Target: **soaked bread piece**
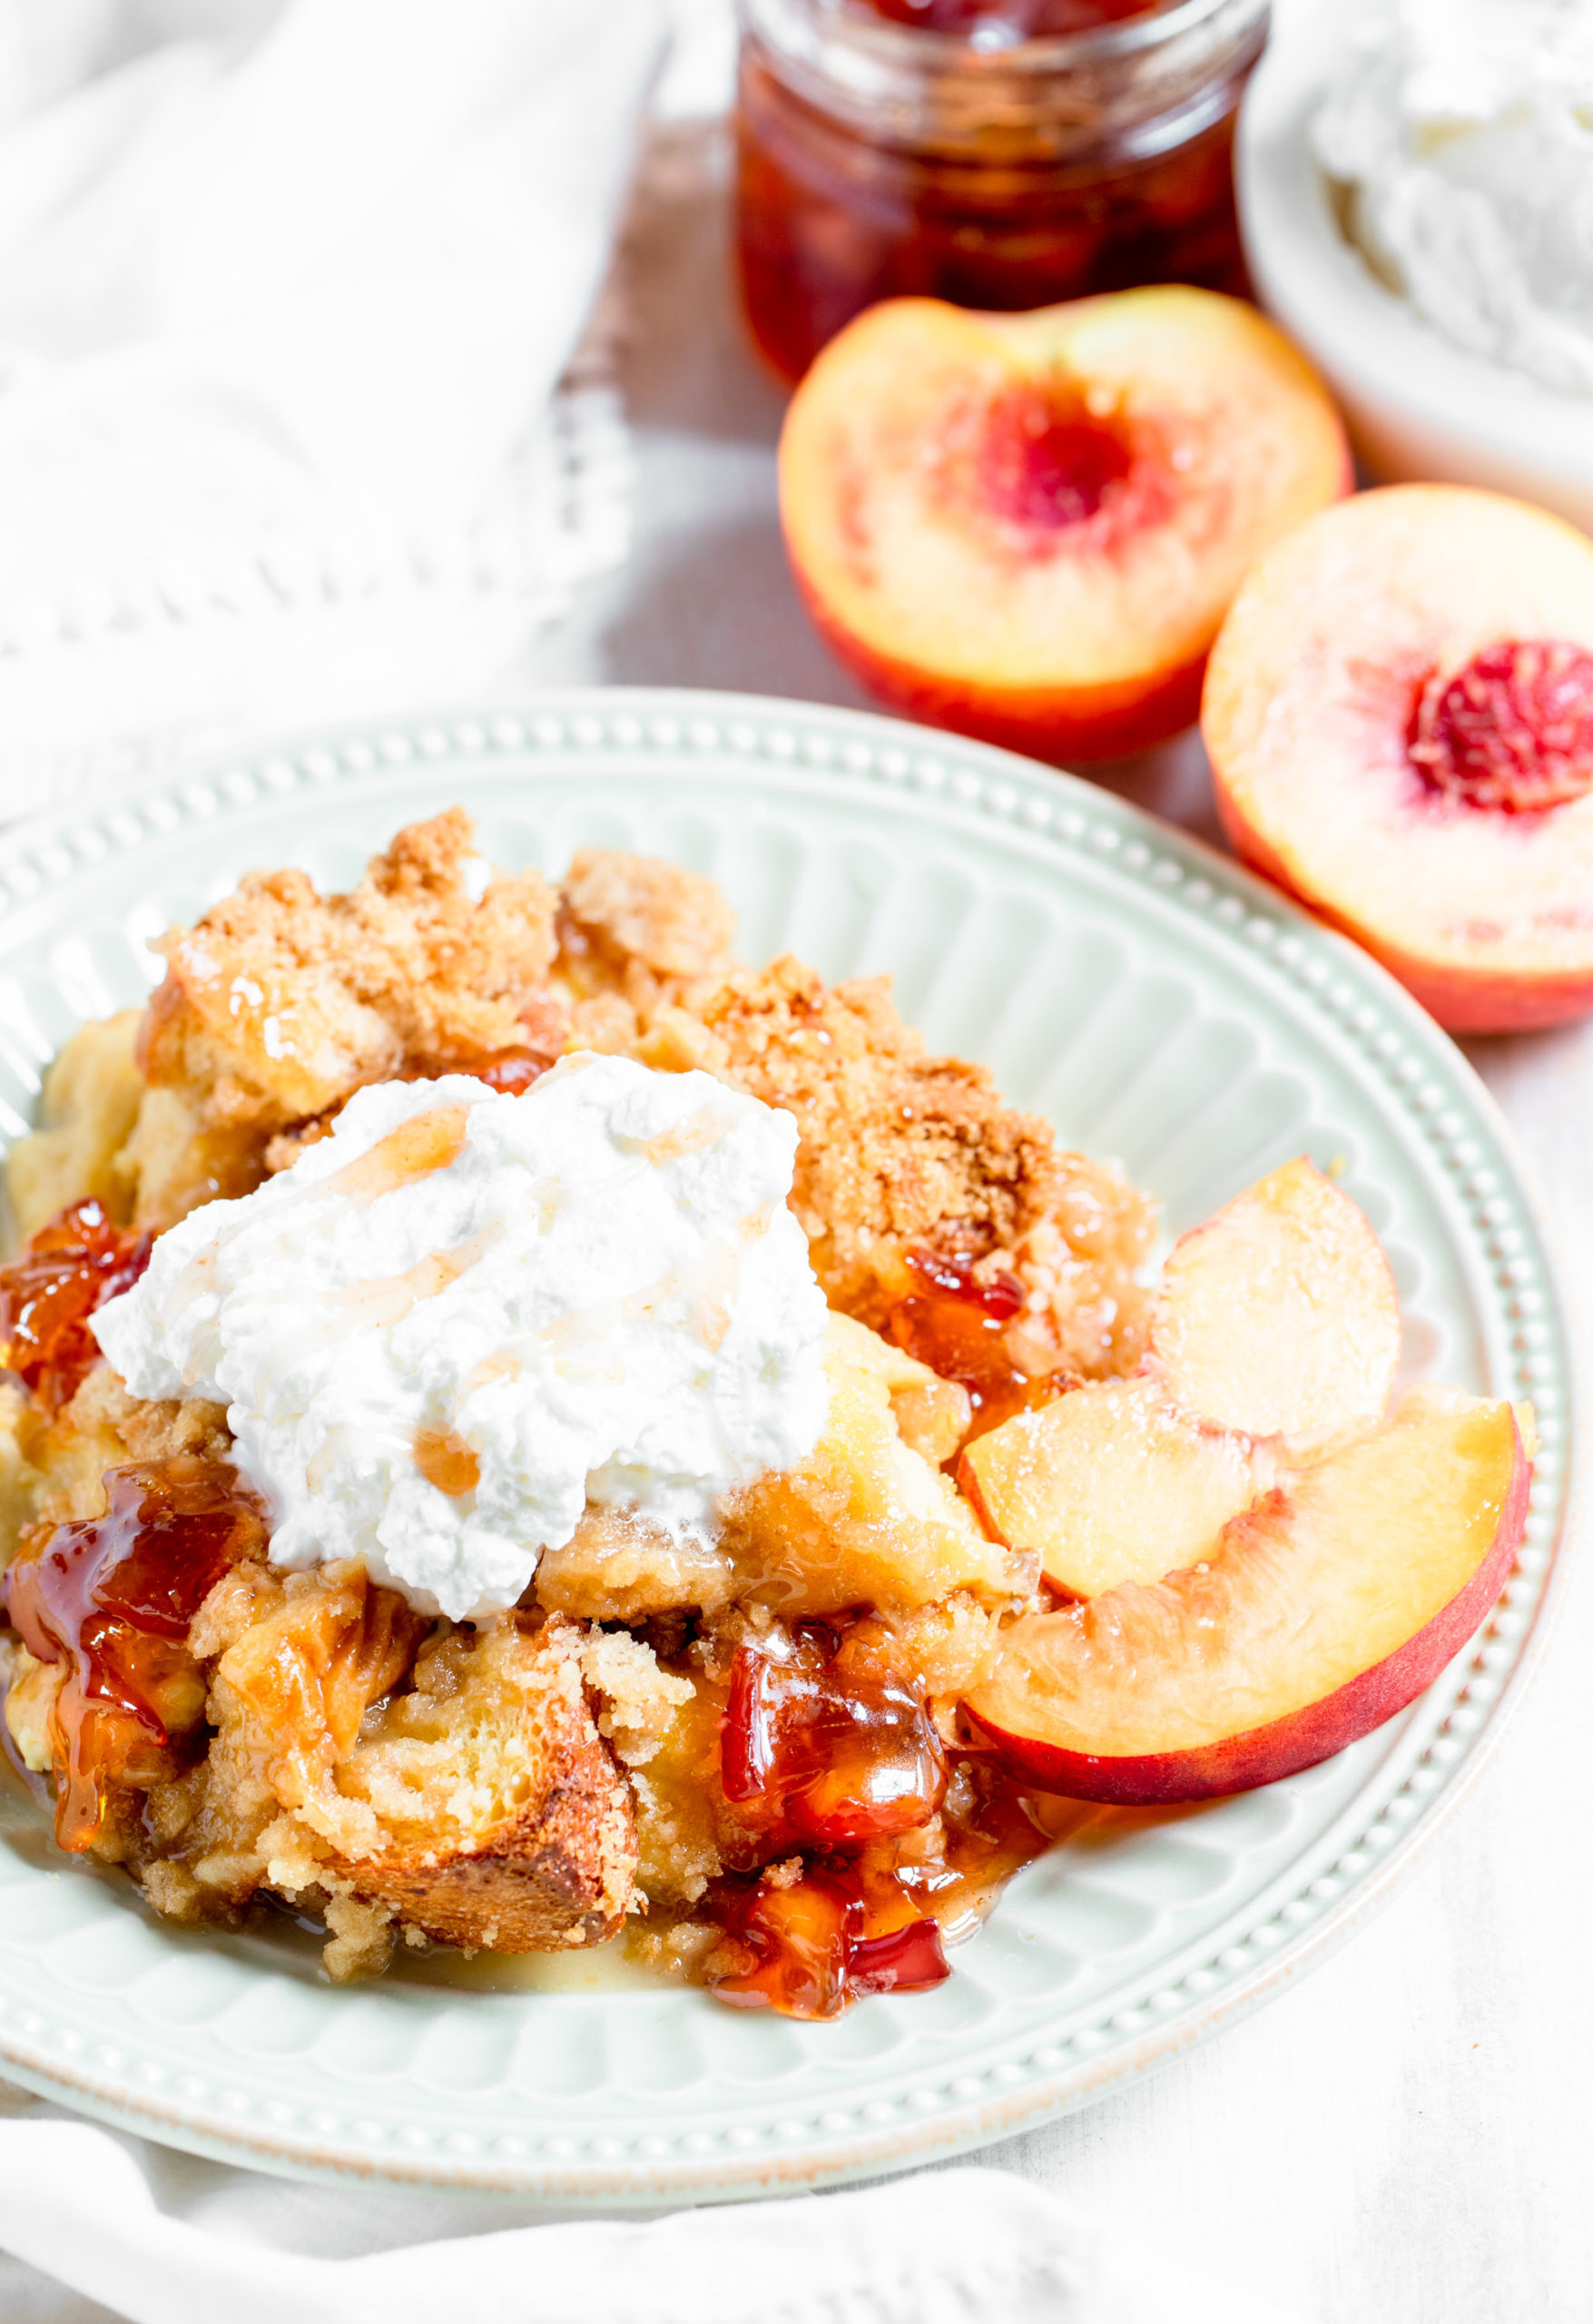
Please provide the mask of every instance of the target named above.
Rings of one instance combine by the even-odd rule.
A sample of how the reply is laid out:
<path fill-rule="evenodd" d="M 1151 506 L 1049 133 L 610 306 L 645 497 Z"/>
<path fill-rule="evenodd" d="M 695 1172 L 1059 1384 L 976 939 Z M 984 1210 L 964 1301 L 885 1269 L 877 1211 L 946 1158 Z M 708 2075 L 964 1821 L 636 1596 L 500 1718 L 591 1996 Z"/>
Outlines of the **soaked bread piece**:
<path fill-rule="evenodd" d="M 164 1226 L 211 1194 L 241 1192 L 262 1175 L 264 1148 L 271 1134 L 339 1107 L 359 1086 L 419 1069 L 440 1071 L 527 1043 L 561 1048 L 564 1026 L 548 1013 L 547 977 L 555 949 L 553 893 L 536 872 L 489 879 L 475 854 L 470 820 L 455 810 L 402 832 L 349 894 L 324 896 L 298 871 L 250 875 L 194 926 L 161 940 L 168 973 L 148 1007 L 140 1039 L 140 1059 L 149 1090 L 123 1163 L 137 1223 Z"/>
<path fill-rule="evenodd" d="M 21 1383 L 14 1377 L 0 1376 L 0 1566 L 8 1560 L 15 1541 L 34 1519 L 45 1487 L 45 1476 L 39 1463 L 41 1433 L 31 1401 Z"/>
<path fill-rule="evenodd" d="M 320 1777 L 320 1738 L 275 1780 L 321 1865 L 321 1877 L 390 1911 L 395 1921 L 445 1944 L 513 1953 L 577 1946 L 613 1935 L 632 1900 L 636 1842 L 628 1786 L 599 1734 L 580 1669 L 585 1628 L 556 1620 L 536 1628 L 510 1614 L 469 1630 L 449 1628 L 424 1646 L 401 1690 L 367 1709 L 335 1762 L 330 1786 Z M 248 1709 L 263 1740 L 281 1734 L 280 1642 L 255 1625 L 218 1667 L 217 1686 Z M 387 1675 L 380 1649 L 364 1648 L 378 1683 Z M 337 1744 L 336 1707 L 329 1699 L 327 1735 Z M 311 1636 L 303 1650 L 314 1667 L 319 1640 Z M 367 1601 L 392 1596 L 367 1589 Z"/>
<path fill-rule="evenodd" d="M 105 1512 L 105 1472 L 128 1464 L 190 1453 L 216 1462 L 231 1459 L 231 1441 L 223 1406 L 201 1400 L 145 1400 L 133 1397 L 108 1365 L 101 1362 L 89 1371 L 71 1400 L 43 1428 L 33 1431 L 32 1452 L 41 1481 L 31 1513 L 52 1524 L 96 1518 Z M 0 1534 L 0 1564 L 8 1560 L 16 1545 L 17 1532 L 8 1529 Z"/>
<path fill-rule="evenodd" d="M 569 1541 L 544 1551 L 537 1565 L 536 1586 L 538 1603 L 548 1610 L 597 1620 L 634 1624 L 683 1609 L 714 1611 L 738 1595 L 740 1581 L 733 1561 L 716 1543 L 674 1531 L 632 1510 L 589 1504 Z"/>
<path fill-rule="evenodd" d="M 323 1915 L 334 1976 L 379 1970 L 400 1935 L 507 1953 L 593 1944 L 651 1905 L 666 1949 L 719 1876 L 760 1868 L 764 1842 L 724 1797 L 719 1754 L 737 1654 L 807 1622 L 839 1622 L 888 1671 L 918 1688 L 948 1742 L 961 1695 L 987 1671 L 1004 1621 L 1029 1600 L 1034 1562 L 988 1540 L 947 1472 L 976 1414 L 957 1367 L 890 1345 L 927 1254 L 1006 1299 L 998 1338 L 1018 1377 L 1128 1370 L 1143 1344 L 1152 1206 L 1108 1167 L 1060 1149 L 1047 1124 L 1007 1104 L 982 1067 L 928 1052 L 877 979 L 830 985 L 793 959 L 753 973 L 735 962 L 730 907 L 701 874 L 610 850 L 578 853 L 556 896 L 536 873 L 490 880 L 458 811 L 402 832 L 349 895 L 321 896 L 301 873 L 254 875 L 194 927 L 163 940 L 169 970 L 133 1042 L 130 1015 L 74 1036 L 49 1078 L 45 1128 L 16 1149 L 11 1183 L 34 1219 L 94 1191 L 119 1217 L 164 1227 L 200 1200 L 245 1190 L 324 1133 L 353 1089 L 376 1079 L 596 1046 L 674 1071 L 700 1067 L 795 1117 L 801 1137 L 792 1202 L 831 1307 L 830 1421 L 809 1461 L 733 1495 L 712 1543 L 592 1507 L 570 1543 L 543 1555 L 533 1603 L 477 1625 L 429 1621 L 351 1565 L 284 1575 L 251 1551 L 209 1591 L 186 1640 L 204 1695 L 192 1731 L 115 1785 L 94 1853 L 132 1871 L 159 1910 L 182 1921 L 229 1920 L 265 1896 Z M 24 1526 L 100 1517 L 108 1470 L 144 1462 L 231 1460 L 224 1412 L 199 1403 L 141 1403 L 101 1364 L 58 1413 L 14 1393 L 0 1407 L 0 1510 L 10 1547 Z M 7 1643 L 8 1726 L 28 1766 L 60 1772 L 50 1724 L 64 1670 Z"/>
<path fill-rule="evenodd" d="M 1019 1586 L 1012 1552 L 987 1537 L 951 1480 L 903 1441 L 890 1399 L 893 1386 L 925 1371 L 848 1316 L 831 1317 L 823 1354 L 831 1399 L 825 1424 L 809 1457 L 790 1471 L 765 1473 L 729 1499 L 722 1544 L 739 1570 L 741 1599 L 793 1619 L 864 1604 L 893 1610 L 912 1610 L 964 1589 L 993 1603 L 1011 1599 Z"/>
<path fill-rule="evenodd" d="M 188 1649 L 206 1678 L 209 1737 L 198 1763 L 175 1773 L 164 1760 L 122 1774 L 92 1853 L 130 1869 L 160 1911 L 182 1921 L 231 1920 L 261 1893 L 326 1913 L 333 1974 L 362 1974 L 383 1965 L 393 1934 L 404 1931 L 453 1945 L 512 1953 L 575 1947 L 612 1936 L 634 1901 L 637 1848 L 630 1783 L 600 1728 L 581 1665 L 586 1626 L 506 1615 L 472 1628 L 432 1624 L 352 1566 L 285 1577 L 250 1561 L 218 1581 L 190 1630 Z M 7 1718 L 15 1744 L 32 1768 L 51 1768 L 50 1711 L 65 1670 L 9 1646 Z M 337 1898 L 366 1909 L 331 1911 Z"/>

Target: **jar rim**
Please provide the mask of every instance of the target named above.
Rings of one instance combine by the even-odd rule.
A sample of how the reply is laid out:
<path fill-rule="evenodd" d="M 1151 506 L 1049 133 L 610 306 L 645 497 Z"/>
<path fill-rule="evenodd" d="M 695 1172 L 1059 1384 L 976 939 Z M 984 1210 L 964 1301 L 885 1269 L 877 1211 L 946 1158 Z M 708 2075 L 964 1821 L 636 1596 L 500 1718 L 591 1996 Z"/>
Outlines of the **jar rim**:
<path fill-rule="evenodd" d="M 1001 159 L 1057 161 L 1088 150 L 1103 137 L 1167 140 L 1195 133 L 1220 105 L 1236 103 L 1237 84 L 1265 41 L 1271 0 L 1180 0 L 1152 17 L 1125 19 L 1087 31 L 978 51 L 959 37 L 844 12 L 844 0 L 739 0 L 743 59 L 759 63 L 809 108 L 869 144 L 989 163 Z"/>
<path fill-rule="evenodd" d="M 1146 15 L 1116 20 L 1070 32 L 977 46 L 965 35 L 894 21 L 846 14 L 843 0 L 810 0 L 816 16 L 822 15 L 824 32 L 889 64 L 917 71 L 1047 76 L 1130 59 L 1197 32 L 1214 17 L 1239 16 L 1244 31 L 1269 14 L 1272 0 L 1250 0 L 1247 6 L 1234 0 L 1181 0 Z M 761 0 L 736 0 L 742 24 L 757 23 Z"/>

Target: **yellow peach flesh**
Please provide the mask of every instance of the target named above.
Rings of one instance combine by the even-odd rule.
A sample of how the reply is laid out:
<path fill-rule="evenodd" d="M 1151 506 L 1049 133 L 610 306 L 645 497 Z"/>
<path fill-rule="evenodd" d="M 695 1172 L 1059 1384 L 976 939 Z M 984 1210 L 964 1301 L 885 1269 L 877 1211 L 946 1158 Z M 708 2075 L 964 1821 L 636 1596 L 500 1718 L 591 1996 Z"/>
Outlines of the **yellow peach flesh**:
<path fill-rule="evenodd" d="M 1094 1597 L 1126 1581 L 1151 1581 L 1206 1554 L 1227 1521 L 1252 1501 L 1271 1477 L 1258 1472 L 1251 1447 L 1238 1437 L 1199 1428 L 1171 1409 L 1153 1381 L 1133 1379 L 1085 1384 L 1035 1412 L 1021 1413 L 969 1446 L 959 1471 L 963 1489 L 996 1537 L 1014 1547 L 1038 1551 L 1048 1580 L 1077 1598 Z"/>
<path fill-rule="evenodd" d="M 1347 487 L 1343 431 L 1319 382 L 1285 340 L 1250 308 L 1206 291 L 1160 286 L 1020 315 L 970 314 L 929 300 L 889 300 L 863 314 L 822 353 L 792 402 L 781 445 L 782 520 L 801 586 L 831 644 L 890 699 L 948 724 L 1044 746 L 1121 747 L 1147 705 L 1164 733 L 1189 715 L 1202 663 L 1234 588 L 1259 552 Z"/>
<path fill-rule="evenodd" d="M 1210 659 L 1201 718 L 1224 827 L 1240 853 L 1367 945 L 1453 1029 L 1494 1029 L 1553 1021 L 1593 1005 L 1593 793 L 1539 814 L 1515 815 L 1450 802 L 1433 792 L 1410 760 L 1407 735 L 1417 694 L 1434 671 L 1457 670 L 1482 648 L 1511 640 L 1559 640 L 1593 649 L 1593 542 L 1557 518 L 1500 496 L 1455 486 L 1403 486 L 1365 494 L 1317 517 L 1261 561 L 1236 596 Z"/>
<path fill-rule="evenodd" d="M 1465 1603 L 1461 1633 L 1451 1640 L 1441 1620 L 1476 1581 L 1496 1591 L 1524 1518 L 1528 1462 L 1509 1405 L 1483 1403 L 1458 1410 L 1417 1391 L 1384 1428 L 1332 1455 L 1232 1521 L 1204 1571 L 1185 1570 L 1151 1586 L 1130 1584 L 1060 1613 L 1028 1618 L 1011 1630 L 996 1675 L 969 1699 L 978 1723 L 1016 1744 L 1026 1767 L 1140 1763 L 1158 1771 L 1143 1797 L 1197 1796 L 1210 1782 L 1179 1788 L 1177 1766 L 1261 1731 L 1278 1737 L 1276 1774 L 1342 1747 L 1425 1685 L 1487 1610 Z M 1436 1662 L 1405 1661 L 1408 1689 L 1354 1698 L 1354 1682 L 1396 1664 L 1431 1632 Z M 1298 1754 L 1299 1722 L 1321 1713 L 1305 1757 Z"/>
<path fill-rule="evenodd" d="M 1393 1384 L 1401 1345 L 1400 1307 L 1386 1258 L 1368 1221 L 1356 1205 L 1308 1161 L 1295 1158 L 1252 1187 L 1181 1239 L 1168 1259 L 1151 1334 L 1150 1364 L 1169 1396 L 1184 1411 L 1221 1429 L 1313 1440 L 1382 1417 Z"/>

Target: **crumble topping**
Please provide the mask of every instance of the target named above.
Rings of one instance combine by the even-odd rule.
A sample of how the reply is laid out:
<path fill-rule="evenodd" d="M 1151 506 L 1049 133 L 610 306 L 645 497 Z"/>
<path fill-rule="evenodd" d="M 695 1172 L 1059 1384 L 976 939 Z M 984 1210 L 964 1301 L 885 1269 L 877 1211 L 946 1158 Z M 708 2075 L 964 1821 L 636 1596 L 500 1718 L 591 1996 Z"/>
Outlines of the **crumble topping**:
<path fill-rule="evenodd" d="M 581 1046 L 675 1074 L 697 1071 L 795 1118 L 799 1137 L 791 1200 L 828 1303 L 829 1418 L 812 1452 L 740 1490 L 713 1538 L 687 1539 L 634 1509 L 592 1504 L 517 1604 L 474 1621 L 430 1620 L 352 1560 L 289 1575 L 249 1554 L 214 1582 L 182 1640 L 193 1719 L 110 1772 L 94 1855 L 128 1867 L 155 1907 L 177 1920 L 235 1922 L 268 1896 L 323 1917 L 329 1974 L 372 1974 L 400 1938 L 514 1952 L 594 1943 L 638 1920 L 637 1949 L 666 1974 L 732 1975 L 756 1998 L 769 1915 L 807 1909 L 804 1846 L 726 1796 L 721 1753 L 746 1669 L 821 1669 L 835 1698 L 918 1704 L 922 1735 L 959 1748 L 959 1699 L 989 1671 L 1004 1621 L 1035 1603 L 1036 1560 L 988 1541 L 949 1472 L 978 1419 L 978 1388 L 893 1339 L 927 1256 L 952 1285 L 991 1294 L 980 1329 L 996 1359 L 1034 1392 L 1132 1368 L 1143 1340 L 1151 1207 L 1112 1167 L 1060 1149 L 1047 1124 L 1006 1105 L 983 1067 L 929 1053 L 877 979 L 830 986 L 793 959 L 751 971 L 735 961 L 729 906 L 701 874 L 604 850 L 578 854 L 556 893 L 537 873 L 487 877 L 457 810 L 402 832 L 349 895 L 323 897 L 298 872 L 252 875 L 192 928 L 162 940 L 169 973 L 148 1008 L 75 1034 L 47 1078 L 44 1128 L 12 1154 L 12 1195 L 28 1229 L 91 1194 L 127 1229 L 165 1230 L 202 1202 L 251 1189 L 326 1138 L 357 1088 L 462 1069 L 516 1090 Z M 25 1561 L 63 1525 L 105 1519 L 108 1475 L 237 1458 L 223 1406 L 194 1396 L 140 1399 L 101 1364 L 58 1412 L 0 1386 L 0 1518 Z M 967 1911 L 1041 1840 L 960 1758 L 905 1826 L 863 1847 L 867 1878 Z M 30 1768 L 59 1768 L 66 1665 L 5 1640 L 7 1725 Z"/>
<path fill-rule="evenodd" d="M 476 883 L 473 828 L 457 809 L 402 832 L 349 894 L 323 897 L 300 872 L 250 874 L 195 926 L 161 940 L 168 971 L 144 1018 L 138 1059 L 148 1086 L 124 1164 L 136 1221 L 162 1227 L 211 1193 L 241 1194 L 260 1178 L 269 1136 L 341 1106 L 358 1087 L 418 1070 L 440 1071 L 523 1043 L 557 1054 L 564 1025 L 547 988 L 555 946 L 555 895 L 536 872 Z"/>

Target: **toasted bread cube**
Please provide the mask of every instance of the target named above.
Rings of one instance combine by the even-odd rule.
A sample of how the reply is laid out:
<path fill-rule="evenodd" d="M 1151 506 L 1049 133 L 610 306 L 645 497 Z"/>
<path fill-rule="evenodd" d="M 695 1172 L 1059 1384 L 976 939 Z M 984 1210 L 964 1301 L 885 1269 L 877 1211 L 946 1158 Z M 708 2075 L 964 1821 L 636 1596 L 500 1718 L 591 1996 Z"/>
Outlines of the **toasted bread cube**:
<path fill-rule="evenodd" d="M 629 1785 L 598 1731 L 579 1667 L 585 1629 L 556 1617 L 537 1627 L 513 1613 L 435 1635 L 393 1592 L 371 1587 L 359 1568 L 333 1568 L 288 1581 L 273 1611 L 249 1621 L 219 1660 L 211 1702 L 220 1729 L 212 1766 L 263 1767 L 283 1817 L 258 1842 L 272 1886 L 306 1886 L 323 1876 L 331 1886 L 392 1907 L 400 1921 L 443 1943 L 513 1953 L 597 1942 L 616 1930 L 633 1896 L 636 1846 Z"/>
<path fill-rule="evenodd" d="M 359 1895 L 392 1905 L 402 1921 L 447 1944 L 516 1954 L 598 1943 L 616 1933 L 632 1898 L 637 1858 L 630 1787 L 600 1735 L 584 1689 L 579 1659 L 583 1631 L 556 1619 L 535 1634 L 509 1617 L 473 1634 L 457 1630 L 420 1656 L 409 1691 L 394 1698 L 339 1772 L 344 1789 L 372 1806 L 386 1835 L 382 1855 L 342 1866 Z"/>

